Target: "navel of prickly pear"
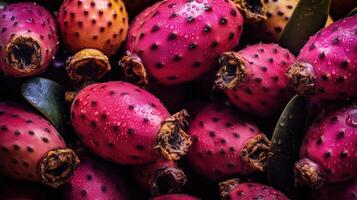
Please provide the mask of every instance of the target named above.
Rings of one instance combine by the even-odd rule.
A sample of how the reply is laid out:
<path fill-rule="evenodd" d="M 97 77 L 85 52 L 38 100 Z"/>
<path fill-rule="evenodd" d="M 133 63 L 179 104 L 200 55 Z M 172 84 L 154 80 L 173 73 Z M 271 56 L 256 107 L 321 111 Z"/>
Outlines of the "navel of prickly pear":
<path fill-rule="evenodd" d="M 261 171 L 265 170 L 267 155 L 270 149 L 270 141 L 260 131 L 256 125 L 243 117 L 235 114 L 227 108 L 223 106 L 210 104 L 200 109 L 195 118 L 190 122 L 190 126 L 188 132 L 193 139 L 193 143 L 188 154 L 188 160 L 191 167 L 198 173 L 212 180 L 220 180 L 228 178 L 234 175 L 248 175 L 255 171 Z"/>
<path fill-rule="evenodd" d="M 170 160 L 176 160 L 186 153 L 191 143 L 190 138 L 181 128 L 187 115 L 186 110 L 170 116 L 166 109 L 158 99 L 146 91 L 134 85 L 128 83 L 117 81 L 89 85 L 79 92 L 75 98 L 72 105 L 72 125 L 83 142 L 95 153 L 109 160 L 123 164 L 142 164 L 155 161 L 160 158 L 160 154 L 164 157 Z"/>
<path fill-rule="evenodd" d="M 238 43 L 242 30 L 243 20 L 239 11 L 231 1 L 219 0 L 194 0 L 190 1 L 184 0 L 165 0 L 157 3 L 148 8 L 136 17 L 131 25 L 129 32 L 127 45 L 128 55 L 123 58 L 120 63 L 124 68 L 129 79 L 134 79 L 133 81 L 141 83 L 148 83 L 145 80 L 147 74 L 160 83 L 166 85 L 173 85 L 196 79 L 201 75 L 206 72 L 214 69 L 216 58 L 220 54 L 225 51 L 231 50 Z"/>
<path fill-rule="evenodd" d="M 225 200 L 250 200 L 254 199 L 275 200 L 288 200 L 288 199 L 284 194 L 279 191 L 278 191 L 271 187 L 257 183 L 239 183 L 239 180 L 235 179 L 231 179 L 231 180 L 226 181 L 219 184 L 222 199 Z"/>
<path fill-rule="evenodd" d="M 7 76 L 22 77 L 35 75 L 45 71 L 56 53 L 58 44 L 58 40 L 56 24 L 50 13 L 44 8 L 34 3 L 14 3 L 0 10 L 0 70 Z"/>
<path fill-rule="evenodd" d="M 78 158 L 72 150 L 67 148 L 63 140 L 54 127 L 45 119 L 21 107 L 6 103 L 0 103 L 0 163 L 0 172 L 1 174 L 23 180 L 36 181 L 40 181 L 53 187 L 61 185 L 71 177 L 76 166 L 79 162 Z"/>
<path fill-rule="evenodd" d="M 338 199 L 349 200 L 356 200 L 357 198 L 357 179 L 355 179 L 349 181 L 326 185 L 322 188 L 318 190 L 310 192 L 312 193 L 311 197 L 312 199 L 321 200 L 334 200 Z"/>
<path fill-rule="evenodd" d="M 122 0 L 103 0 L 99 1 L 87 0 L 65 0 L 62 4 L 59 12 L 58 19 L 60 26 L 63 40 L 68 49 L 73 53 L 85 48 L 94 48 L 99 50 L 109 56 L 114 55 L 126 37 L 128 26 L 128 15 Z"/>
<path fill-rule="evenodd" d="M 287 50 L 275 44 L 254 44 L 256 45 L 249 46 L 238 52 L 227 52 L 221 55 L 219 62 L 221 67 L 217 74 L 216 85 L 225 91 L 231 102 L 241 110 L 250 113 L 259 117 L 267 117 L 279 113 L 284 107 L 287 102 L 292 96 L 292 92 L 289 86 L 288 78 L 285 74 L 288 66 L 295 62 L 295 57 Z"/>
<path fill-rule="evenodd" d="M 151 198 L 150 200 L 200 200 L 200 199 L 189 195 L 183 194 L 170 194 L 166 195 L 163 195 Z"/>
<path fill-rule="evenodd" d="M 150 195 L 155 195 L 180 192 L 181 188 L 185 185 L 186 181 L 186 175 L 182 170 L 177 167 L 177 163 L 175 161 L 171 160 L 162 159 L 158 159 L 157 161 L 150 163 L 133 167 L 132 173 L 136 180 L 142 185 L 144 189 L 148 190 L 152 194 Z"/>
<path fill-rule="evenodd" d="M 308 41 L 301 50 L 296 63 L 289 67 L 287 74 L 297 92 L 304 95 L 314 95 L 320 99 L 333 100 L 344 99 L 356 96 L 357 92 L 357 76 L 354 75 L 357 73 L 357 53 L 356 49 L 357 45 L 357 22 L 356 24 L 357 15 L 342 19 L 323 29 L 313 36 Z"/>
<path fill-rule="evenodd" d="M 355 151 L 357 141 L 357 137 L 356 133 L 357 129 L 357 105 L 352 105 L 341 108 L 336 108 L 326 114 L 321 118 L 315 121 L 310 127 L 304 138 L 303 144 L 300 150 L 300 159 L 295 165 L 295 174 L 297 182 L 306 184 L 313 188 L 320 188 L 326 183 L 334 183 L 357 178 L 357 155 Z"/>

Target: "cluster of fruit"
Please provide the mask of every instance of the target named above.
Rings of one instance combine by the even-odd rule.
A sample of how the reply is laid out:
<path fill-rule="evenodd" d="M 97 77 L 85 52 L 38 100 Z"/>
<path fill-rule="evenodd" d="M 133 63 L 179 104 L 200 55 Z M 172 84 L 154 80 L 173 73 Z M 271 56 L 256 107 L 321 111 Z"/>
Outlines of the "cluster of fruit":
<path fill-rule="evenodd" d="M 329 0 L 314 1 L 302 0 L 175 0 L 150 1 L 140 0 L 39 0 L 35 2 L 8 2 L 0 0 L 0 138 L 0 176 L 0 200 L 22 199 L 30 200 L 55 199 L 125 200 L 130 199 L 176 200 L 213 199 L 242 200 L 265 199 L 334 199 L 357 200 L 357 75 L 357 11 L 348 13 L 357 2 L 352 0 L 332 1 L 330 13 L 335 20 L 328 16 Z M 309 14 L 318 18 L 303 21 Z M 294 40 L 305 42 L 296 46 Z M 295 33 L 296 27 L 305 27 Z"/>

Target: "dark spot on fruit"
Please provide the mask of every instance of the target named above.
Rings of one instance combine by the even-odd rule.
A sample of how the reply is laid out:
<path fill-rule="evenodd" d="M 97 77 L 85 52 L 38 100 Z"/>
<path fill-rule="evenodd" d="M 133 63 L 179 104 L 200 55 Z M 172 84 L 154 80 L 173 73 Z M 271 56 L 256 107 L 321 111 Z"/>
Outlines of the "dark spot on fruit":
<path fill-rule="evenodd" d="M 19 130 L 15 130 L 14 134 L 18 136 L 19 135 L 21 134 Z"/>
<path fill-rule="evenodd" d="M 48 138 L 44 137 L 41 138 L 41 139 L 44 143 L 48 143 L 49 142 Z"/>
<path fill-rule="evenodd" d="M 205 5 L 204 8 L 205 11 L 212 11 L 212 7 L 209 5 Z"/>
<path fill-rule="evenodd" d="M 206 151 L 207 155 L 211 155 L 209 156 L 213 155 L 212 151 L 210 150 L 208 150 Z"/>
<path fill-rule="evenodd" d="M 247 88 L 244 90 L 248 95 L 252 95 L 254 93 L 250 90 L 252 89 Z"/>
<path fill-rule="evenodd" d="M 157 32 L 159 30 L 159 26 L 156 25 L 155 24 L 151 30 L 151 32 Z"/>
<path fill-rule="evenodd" d="M 233 135 L 235 138 L 240 138 L 240 135 L 239 134 L 234 132 Z"/>
<path fill-rule="evenodd" d="M 216 135 L 217 134 L 213 131 L 209 131 L 209 136 L 211 137 L 215 137 Z"/>
<path fill-rule="evenodd" d="M 182 58 L 182 56 L 180 55 L 175 55 L 173 59 L 173 61 L 177 62 L 181 60 Z"/>
<path fill-rule="evenodd" d="M 199 125 L 202 129 L 204 127 L 204 123 L 205 122 L 201 121 L 200 120 Z"/>
<path fill-rule="evenodd" d="M 91 121 L 90 124 L 92 127 L 96 127 L 96 122 L 95 121 Z"/>
<path fill-rule="evenodd" d="M 230 13 L 232 16 L 237 16 L 237 11 L 234 9 L 232 9 Z"/>
<path fill-rule="evenodd" d="M 116 125 L 115 125 L 112 127 L 114 132 L 118 132 L 119 131 L 119 127 Z"/>
<path fill-rule="evenodd" d="M 190 23 L 194 21 L 196 19 L 194 17 L 190 16 L 188 16 L 186 20 L 189 24 Z"/>
<path fill-rule="evenodd" d="M 347 79 L 345 77 L 341 76 L 337 78 L 336 81 L 337 83 L 341 83 L 345 81 Z"/>
<path fill-rule="evenodd" d="M 84 190 L 81 190 L 81 196 L 86 196 L 87 194 L 88 193 Z"/>
<path fill-rule="evenodd" d="M 135 130 L 131 128 L 128 128 L 127 133 L 129 135 L 134 135 L 135 134 Z"/>
<path fill-rule="evenodd" d="M 211 27 L 208 25 L 207 25 L 203 28 L 203 32 L 207 33 L 211 31 Z"/>
<path fill-rule="evenodd" d="M 262 68 L 261 66 L 261 70 L 265 72 L 266 70 L 267 72 L 267 67 L 263 66 Z"/>
<path fill-rule="evenodd" d="M 110 91 L 109 94 L 111 96 L 115 95 L 116 92 L 114 91 Z"/>
<path fill-rule="evenodd" d="M 170 19 L 177 17 L 177 14 L 176 13 L 172 13 L 170 16 Z"/>
<path fill-rule="evenodd" d="M 130 105 L 129 104 L 128 109 L 132 111 L 133 109 L 134 111 L 135 106 L 134 105 Z"/>
<path fill-rule="evenodd" d="M 144 146 L 142 145 L 136 145 L 136 149 L 140 151 L 144 150 Z"/>
<path fill-rule="evenodd" d="M 93 107 L 97 106 L 97 102 L 95 101 L 91 101 L 91 106 Z"/>
<path fill-rule="evenodd" d="M 12 114 L 13 119 L 14 118 L 18 118 L 20 116 L 17 114 Z"/>
<path fill-rule="evenodd" d="M 345 134 L 344 130 L 342 130 L 338 132 L 337 137 L 338 139 L 342 139 L 343 138 Z"/>
<path fill-rule="evenodd" d="M 7 131 L 8 129 L 7 125 L 1 125 L 1 127 L 0 127 L 2 131 Z"/>
<path fill-rule="evenodd" d="M 322 51 L 319 55 L 320 60 L 321 59 L 324 59 L 325 57 L 325 53 L 323 52 Z"/>
<path fill-rule="evenodd" d="M 343 159 L 347 157 L 348 156 L 348 152 L 346 151 L 342 151 L 339 155 L 340 158 Z"/>
<path fill-rule="evenodd" d="M 341 62 L 340 66 L 343 68 L 347 68 L 349 64 L 349 61 L 345 60 Z"/>
<path fill-rule="evenodd" d="M 177 34 L 173 32 L 169 34 L 168 39 L 168 40 L 172 40 L 176 39 L 177 35 Z"/>
<path fill-rule="evenodd" d="M 108 144 L 108 147 L 113 148 L 114 148 L 114 144 L 112 142 L 108 142 L 107 146 Z"/>
<path fill-rule="evenodd" d="M 210 46 L 213 48 L 218 46 L 218 42 L 217 41 L 213 41 Z"/>
<path fill-rule="evenodd" d="M 312 43 L 309 47 L 309 49 L 310 51 L 314 49 L 316 47 L 314 43 Z"/>
<path fill-rule="evenodd" d="M 156 65 L 156 68 L 160 69 L 164 67 L 163 63 L 156 63 L 155 67 Z"/>
<path fill-rule="evenodd" d="M 200 66 L 202 64 L 200 62 L 196 62 L 191 66 L 194 68 L 196 68 Z"/>
<path fill-rule="evenodd" d="M 219 120 L 219 118 L 215 117 L 213 117 L 212 120 L 214 122 L 218 122 Z"/>
<path fill-rule="evenodd" d="M 196 48 L 198 46 L 194 43 L 192 43 L 189 45 L 189 49 L 192 50 Z"/>
<path fill-rule="evenodd" d="M 13 147 L 14 150 L 19 150 L 20 148 L 20 146 L 16 144 L 14 144 Z"/>
<path fill-rule="evenodd" d="M 279 79 L 279 77 L 278 76 L 274 76 L 272 79 L 275 81 L 278 81 Z"/>
<path fill-rule="evenodd" d="M 328 151 L 324 153 L 324 158 L 330 158 L 331 157 L 331 153 L 332 152 Z"/>
<path fill-rule="evenodd" d="M 321 145 L 323 141 L 322 137 L 321 136 L 317 139 L 316 143 L 317 145 Z"/>
<path fill-rule="evenodd" d="M 90 181 L 91 179 L 92 181 L 92 176 L 88 174 L 86 177 L 86 179 Z"/>
<path fill-rule="evenodd" d="M 223 25 L 227 24 L 227 19 L 224 17 L 223 16 L 220 20 L 220 24 Z"/>
<path fill-rule="evenodd" d="M 169 75 L 168 80 L 176 80 L 178 78 L 175 76 L 170 76 Z"/>
<path fill-rule="evenodd" d="M 150 47 L 150 49 L 154 50 L 158 48 L 158 44 L 157 43 L 153 43 Z"/>
<path fill-rule="evenodd" d="M 106 186 L 102 185 L 101 188 L 102 192 L 106 192 L 107 190 Z"/>
<path fill-rule="evenodd" d="M 82 113 L 81 112 L 80 117 L 81 119 L 85 119 L 85 115 Z"/>
<path fill-rule="evenodd" d="M 335 45 L 339 43 L 339 38 L 337 37 L 332 40 L 332 44 Z"/>
<path fill-rule="evenodd" d="M 33 152 L 34 151 L 33 148 L 29 147 L 27 147 L 27 151 L 29 152 Z"/>
<path fill-rule="evenodd" d="M 176 4 L 174 3 L 172 3 L 167 6 L 170 8 L 174 8 Z"/>
<path fill-rule="evenodd" d="M 322 80 L 326 81 L 329 80 L 329 76 L 330 78 L 329 74 L 323 74 L 322 76 Z"/>
<path fill-rule="evenodd" d="M 273 63 L 273 58 L 269 58 L 268 61 L 269 63 Z"/>
<path fill-rule="evenodd" d="M 154 17 L 155 17 L 159 15 L 159 11 L 157 11 L 151 16 Z"/>
<path fill-rule="evenodd" d="M 226 154 L 226 152 L 222 149 L 220 149 L 219 154 L 222 155 L 222 156 Z"/>
<path fill-rule="evenodd" d="M 134 160 L 138 160 L 139 158 L 139 157 L 135 155 L 131 155 L 130 158 Z"/>
<path fill-rule="evenodd" d="M 31 130 L 29 131 L 28 132 L 29 135 L 34 135 L 34 131 Z"/>
<path fill-rule="evenodd" d="M 226 144 L 227 143 L 225 139 L 221 139 L 220 142 L 222 144 Z"/>

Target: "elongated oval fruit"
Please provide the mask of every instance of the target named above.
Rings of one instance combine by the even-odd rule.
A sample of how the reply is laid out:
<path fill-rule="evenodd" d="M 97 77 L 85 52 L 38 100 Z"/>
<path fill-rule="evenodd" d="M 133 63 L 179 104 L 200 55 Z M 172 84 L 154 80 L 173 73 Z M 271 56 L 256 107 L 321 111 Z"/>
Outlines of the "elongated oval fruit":
<path fill-rule="evenodd" d="M 295 175 L 297 183 L 302 183 L 314 188 L 320 188 L 326 183 L 334 183 L 357 178 L 357 155 L 355 150 L 357 142 L 357 105 L 352 105 L 341 108 L 336 108 L 314 122 L 309 129 L 304 138 L 303 144 L 300 150 L 300 160 L 295 165 Z"/>
<path fill-rule="evenodd" d="M 190 137 L 181 129 L 187 112 L 182 111 L 171 116 L 166 109 L 158 99 L 146 91 L 132 84 L 118 81 L 93 84 L 86 87 L 77 94 L 71 108 L 72 124 L 78 135 L 88 148 L 97 154 L 109 160 L 122 164 L 142 164 L 154 161 L 158 159 L 162 156 L 170 160 L 178 160 L 182 155 L 186 154 L 187 150 L 191 143 Z"/>
<path fill-rule="evenodd" d="M 62 39 L 68 49 L 73 53 L 74 53 L 84 48 L 93 48 L 101 51 L 108 56 L 115 54 L 124 40 L 126 39 L 128 26 L 128 15 L 124 4 L 122 0 L 103 0 L 99 1 L 87 0 L 64 0 L 59 11 L 58 19 L 61 31 Z"/>
<path fill-rule="evenodd" d="M 251 200 L 255 199 L 274 200 L 288 200 L 288 199 L 284 194 L 279 191 L 278 191 L 271 187 L 257 183 L 242 183 L 237 179 L 233 179 L 226 181 L 219 184 L 222 200 Z"/>
<path fill-rule="evenodd" d="M 289 84 L 288 78 L 286 74 L 287 67 L 295 62 L 295 56 L 287 50 L 275 44 L 254 44 L 256 45 L 249 46 L 237 52 L 224 52 L 219 59 L 219 62 L 221 67 L 217 73 L 216 84 L 219 88 L 223 89 L 233 104 L 241 110 L 252 114 L 259 117 L 268 117 L 280 113 L 292 96 L 292 91 Z"/>
<path fill-rule="evenodd" d="M 357 14 L 340 20 L 321 30 L 318 33 L 311 37 L 301 50 L 296 63 L 290 66 L 287 72 L 288 76 L 297 92 L 303 95 L 313 95 L 320 99 L 327 100 L 339 100 L 354 97 L 357 95 L 357 76 L 354 74 L 357 74 L 357 50 L 356 52 L 357 40 L 356 30 L 357 28 Z"/>
<path fill-rule="evenodd" d="M 195 118 L 191 121 L 188 133 L 193 138 L 193 143 L 188 154 L 188 161 L 191 167 L 199 174 L 212 180 L 223 180 L 235 175 L 248 175 L 255 171 L 264 171 L 266 164 L 268 154 L 270 150 L 270 142 L 265 135 L 261 133 L 258 127 L 253 123 L 241 116 L 235 114 L 226 107 L 217 105 L 210 104 L 200 109 Z"/>
<path fill-rule="evenodd" d="M 243 20 L 242 16 L 233 2 L 222 0 L 166 0 L 157 3 L 148 8 L 136 17 L 130 27 L 128 38 L 127 47 L 128 55 L 123 58 L 120 63 L 126 72 L 128 79 L 132 79 L 140 84 L 147 83 L 147 74 L 160 83 L 166 85 L 173 85 L 178 84 L 196 79 L 201 75 L 206 72 L 214 69 L 217 56 L 223 52 L 233 49 L 238 43 L 242 30 Z"/>
<path fill-rule="evenodd" d="M 57 30 L 55 21 L 49 12 L 44 8 L 34 3 L 14 3 L 0 10 L 1 21 L 0 19 L 0 69 L 6 76 L 21 77 L 36 75 L 46 70 L 51 61 L 54 57 L 57 51 L 58 45 L 58 41 Z"/>
<path fill-rule="evenodd" d="M 78 158 L 72 150 L 67 148 L 63 140 L 54 127 L 46 120 L 40 116 L 22 108 L 8 103 L 0 103 L 0 163 L 0 173 L 4 175 L 13 177 L 21 180 L 36 181 L 40 181 L 52 187 L 58 187 L 69 179 L 72 175 L 76 167 L 79 162 Z"/>

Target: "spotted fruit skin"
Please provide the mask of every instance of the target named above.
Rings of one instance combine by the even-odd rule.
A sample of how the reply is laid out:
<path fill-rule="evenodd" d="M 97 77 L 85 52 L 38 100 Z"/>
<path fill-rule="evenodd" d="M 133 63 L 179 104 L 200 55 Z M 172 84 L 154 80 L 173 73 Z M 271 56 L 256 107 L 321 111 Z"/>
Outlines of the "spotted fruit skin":
<path fill-rule="evenodd" d="M 330 184 L 325 186 L 319 190 L 315 191 L 312 191 L 312 195 L 310 196 L 314 199 L 321 200 L 332 200 L 337 199 L 352 200 L 356 200 L 357 198 L 357 179 L 356 179 L 348 181 L 336 183 L 334 184 Z"/>
<path fill-rule="evenodd" d="M 151 198 L 150 200 L 198 200 L 200 199 L 189 195 L 183 194 L 169 194 L 167 195 L 163 195 Z"/>
<path fill-rule="evenodd" d="M 62 4 L 59 12 L 58 19 L 61 31 L 62 39 L 68 49 L 73 53 L 74 53 L 84 48 L 92 48 L 97 49 L 110 56 L 116 53 L 120 46 L 126 38 L 128 26 L 128 15 L 123 1 L 119 0 L 103 0 L 99 1 L 85 0 L 65 0 Z"/>
<path fill-rule="evenodd" d="M 297 63 L 289 67 L 288 74 L 289 78 L 295 88 L 300 94 L 307 95 L 313 95 L 322 100 L 338 100 L 350 98 L 356 96 L 357 92 L 357 77 L 353 74 L 357 74 L 357 60 L 355 59 L 357 55 L 356 47 L 357 43 L 356 31 L 357 27 L 357 15 L 342 19 L 319 31 L 318 33 L 311 37 L 301 50 L 297 58 Z"/>
<path fill-rule="evenodd" d="M 207 104 L 198 111 L 195 117 L 190 123 L 188 132 L 193 139 L 193 143 L 188 154 L 188 161 L 191 168 L 199 174 L 209 179 L 217 181 L 225 179 L 235 175 L 248 175 L 255 171 L 264 170 L 264 166 L 258 169 L 250 163 L 250 160 L 244 158 L 245 150 L 245 146 L 256 137 L 262 135 L 258 127 L 253 123 L 243 117 L 236 114 L 231 110 L 221 105 Z M 266 141 L 267 142 L 260 145 L 269 147 L 270 142 Z M 261 155 L 264 159 L 264 154 Z M 262 152 L 266 153 L 264 149 Z"/>
<path fill-rule="evenodd" d="M 0 23 L 0 69 L 6 76 L 21 77 L 33 76 L 41 73 L 45 71 L 56 54 L 58 47 L 58 40 L 56 23 L 52 15 L 44 8 L 34 3 L 26 2 L 28 3 L 14 3 L 6 6 L 4 9 L 0 9 L 0 14 L 1 18 Z M 7 46 L 15 39 L 19 37 L 29 38 L 37 42 L 40 50 L 39 59 L 41 63 L 33 69 L 29 70 L 23 69 L 20 70 L 13 68 L 6 58 L 8 54 L 6 50 Z"/>
<path fill-rule="evenodd" d="M 357 178 L 357 171 L 355 170 L 357 166 L 357 154 L 355 150 L 357 139 L 356 130 L 357 132 L 357 107 L 354 103 L 353 105 L 347 106 L 340 108 L 335 108 L 313 123 L 309 128 L 304 138 L 303 144 L 300 150 L 300 161 L 296 163 L 295 168 L 300 170 L 299 163 L 305 162 L 317 171 L 317 175 L 322 179 L 321 183 L 307 182 L 304 183 L 314 188 L 318 188 L 327 183 L 334 183 Z M 307 173 L 306 175 L 297 172 L 296 176 L 297 180 L 307 179 L 309 175 Z"/>
<path fill-rule="evenodd" d="M 241 35 L 243 19 L 236 7 L 231 1 L 217 0 L 196 0 L 192 1 L 180 0 L 166 0 L 157 3 L 143 11 L 139 16 L 135 18 L 129 31 L 128 38 L 127 50 L 139 56 L 150 76 L 155 79 L 160 83 L 166 85 L 174 85 L 193 80 L 199 78 L 199 76 L 206 72 L 214 69 L 217 56 L 224 51 L 230 50 L 236 46 Z"/>
<path fill-rule="evenodd" d="M 249 46 L 236 53 L 242 57 L 242 61 L 246 66 L 246 73 L 244 78 L 236 84 L 236 87 L 232 89 L 226 89 L 224 90 L 232 103 L 239 109 L 243 111 L 259 117 L 269 117 L 280 113 L 293 94 L 286 72 L 288 67 L 295 62 L 295 56 L 290 51 L 275 44 L 264 44 L 261 43 Z"/>

